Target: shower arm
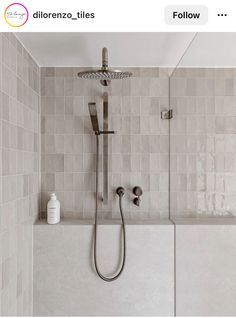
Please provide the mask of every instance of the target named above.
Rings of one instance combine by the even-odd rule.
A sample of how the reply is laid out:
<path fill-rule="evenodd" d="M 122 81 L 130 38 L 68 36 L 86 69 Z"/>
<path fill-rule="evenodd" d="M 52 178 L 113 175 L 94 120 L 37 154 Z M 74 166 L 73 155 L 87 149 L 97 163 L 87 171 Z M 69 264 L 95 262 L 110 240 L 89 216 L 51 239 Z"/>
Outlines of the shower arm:
<path fill-rule="evenodd" d="M 103 70 L 107 70 L 108 68 L 108 51 L 106 47 L 105 46 L 102 50 L 102 68 Z"/>

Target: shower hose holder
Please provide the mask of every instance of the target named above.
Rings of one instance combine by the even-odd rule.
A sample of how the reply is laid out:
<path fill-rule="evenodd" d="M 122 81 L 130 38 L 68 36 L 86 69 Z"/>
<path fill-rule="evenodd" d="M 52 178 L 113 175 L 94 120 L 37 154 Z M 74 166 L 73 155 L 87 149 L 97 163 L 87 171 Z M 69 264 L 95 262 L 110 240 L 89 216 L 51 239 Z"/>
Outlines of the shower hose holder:
<path fill-rule="evenodd" d="M 97 130 L 99 131 L 95 131 L 95 135 L 108 134 L 115 134 L 115 131 L 103 131 Z"/>

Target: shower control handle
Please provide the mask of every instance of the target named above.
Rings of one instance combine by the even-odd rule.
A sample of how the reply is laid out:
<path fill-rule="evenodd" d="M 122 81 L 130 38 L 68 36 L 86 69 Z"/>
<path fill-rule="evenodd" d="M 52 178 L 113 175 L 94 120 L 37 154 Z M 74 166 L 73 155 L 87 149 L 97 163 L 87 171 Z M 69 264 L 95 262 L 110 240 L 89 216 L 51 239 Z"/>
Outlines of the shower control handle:
<path fill-rule="evenodd" d="M 133 188 L 133 193 L 134 195 L 139 197 L 140 196 L 143 194 L 142 188 L 138 186 L 137 186 Z"/>
<path fill-rule="evenodd" d="M 138 206 L 139 208 L 140 204 L 141 201 L 139 197 L 135 197 L 133 200 L 133 203 L 137 206 Z"/>
<path fill-rule="evenodd" d="M 139 207 L 140 205 L 140 201 L 141 203 L 140 197 L 143 193 L 142 188 L 138 186 L 137 186 L 133 188 L 133 193 L 136 197 L 133 199 L 133 203 L 137 206 Z"/>

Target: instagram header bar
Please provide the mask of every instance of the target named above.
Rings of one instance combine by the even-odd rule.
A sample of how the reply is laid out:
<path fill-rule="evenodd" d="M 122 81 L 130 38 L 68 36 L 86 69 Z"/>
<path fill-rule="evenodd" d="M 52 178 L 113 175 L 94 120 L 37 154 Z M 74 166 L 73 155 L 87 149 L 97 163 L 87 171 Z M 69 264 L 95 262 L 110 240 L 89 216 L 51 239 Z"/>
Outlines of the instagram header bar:
<path fill-rule="evenodd" d="M 175 0 L 168 2 L 165 0 L 121 0 L 117 1 L 105 0 L 71 0 L 56 2 L 46 0 L 36 1 L 23 0 L 19 2 L 7 1 L 0 2 L 0 11 L 1 31 L 6 32 L 102 32 L 187 32 L 202 32 L 223 31 L 232 32 L 236 31 L 236 0 L 214 1 L 210 0 L 198 1 L 187 0 L 185 4 Z"/>

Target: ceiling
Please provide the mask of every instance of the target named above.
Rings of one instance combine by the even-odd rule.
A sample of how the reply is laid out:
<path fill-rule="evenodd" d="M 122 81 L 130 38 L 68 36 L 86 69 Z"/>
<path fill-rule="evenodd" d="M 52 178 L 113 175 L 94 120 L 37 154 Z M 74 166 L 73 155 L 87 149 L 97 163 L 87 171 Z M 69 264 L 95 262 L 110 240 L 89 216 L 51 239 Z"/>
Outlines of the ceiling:
<path fill-rule="evenodd" d="M 109 53 L 109 64 L 113 67 L 137 67 L 175 67 L 196 33 L 102 33 L 31 33 L 29 32 L 25 33 L 17 32 L 16 35 L 26 48 L 36 60 L 40 66 L 63 67 L 78 66 L 76 67 L 101 66 L 101 51 L 102 47 L 107 46 Z"/>
<path fill-rule="evenodd" d="M 223 68 L 232 67 L 236 67 L 236 32 L 226 32 L 219 33 L 210 32 L 212 33 L 205 32 L 203 33 L 198 33 L 192 42 L 191 45 L 184 55 L 179 64 L 180 67 L 214 67 Z"/>

